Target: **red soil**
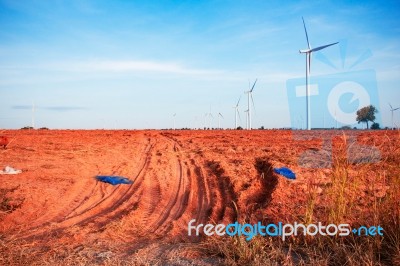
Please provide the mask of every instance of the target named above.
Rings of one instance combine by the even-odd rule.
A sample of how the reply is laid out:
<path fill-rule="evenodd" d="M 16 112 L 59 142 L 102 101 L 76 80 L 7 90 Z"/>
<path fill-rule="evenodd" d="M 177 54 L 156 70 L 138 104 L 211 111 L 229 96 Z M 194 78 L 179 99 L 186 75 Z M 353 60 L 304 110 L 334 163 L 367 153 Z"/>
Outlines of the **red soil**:
<path fill-rule="evenodd" d="M 8 138 L 4 136 L 0 136 L 0 146 L 3 146 L 4 150 L 6 148 L 9 143 L 9 142 Z"/>
<path fill-rule="evenodd" d="M 14 207 L 0 213 L 0 236 L 5 241 L 22 241 L 44 251 L 65 245 L 74 249 L 90 247 L 97 250 L 110 250 L 123 256 L 148 248 L 152 250 L 154 243 L 176 243 L 196 243 L 198 238 L 188 238 L 187 226 L 190 219 L 196 219 L 197 223 L 227 223 L 249 217 L 254 221 L 295 222 L 298 214 L 304 211 L 304 203 L 307 199 L 306 191 L 309 187 L 308 179 L 320 184 L 326 184 L 331 169 L 313 169 L 300 167 L 297 162 L 301 153 L 308 149 L 319 149 L 322 143 L 322 139 L 297 140 L 290 131 L 69 131 L 20 131 L 2 132 L 14 140 L 5 151 L 0 152 L 0 168 L 9 165 L 24 172 L 17 175 L 0 175 L 0 189 L 9 190 L 8 196 L 11 200 L 9 205 Z M 361 143 L 378 146 L 388 139 L 398 139 L 395 132 L 381 132 L 363 134 L 356 139 Z M 127 177 L 135 182 L 131 185 L 120 185 L 114 186 L 96 181 L 94 175 L 115 175 Z M 271 167 L 289 167 L 297 174 L 297 180 L 291 181 L 273 173 Z M 340 137 L 335 137 L 333 152 L 341 144 Z M 159 247 L 154 253 L 161 252 Z"/>

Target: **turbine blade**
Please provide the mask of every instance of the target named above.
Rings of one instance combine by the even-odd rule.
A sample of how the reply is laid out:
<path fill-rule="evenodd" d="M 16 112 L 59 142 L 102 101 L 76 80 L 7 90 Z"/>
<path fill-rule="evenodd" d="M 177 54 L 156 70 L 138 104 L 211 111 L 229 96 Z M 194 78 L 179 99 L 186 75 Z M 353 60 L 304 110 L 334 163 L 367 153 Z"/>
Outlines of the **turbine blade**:
<path fill-rule="evenodd" d="M 311 49 L 311 47 L 309 41 L 308 34 L 306 28 L 305 21 L 304 23 L 304 18 L 302 17 L 304 28 L 306 36 L 308 48 Z"/>
<path fill-rule="evenodd" d="M 389 103 L 388 103 L 391 109 L 392 111 L 393 109 L 393 108 L 391 104 Z"/>
<path fill-rule="evenodd" d="M 241 99 L 241 96 L 240 96 L 238 101 L 236 107 L 238 106 Z"/>
<path fill-rule="evenodd" d="M 393 109 L 393 111 L 398 110 L 400 109 L 400 107 Z"/>
<path fill-rule="evenodd" d="M 250 91 L 251 93 L 253 91 L 257 81 L 257 79 L 256 79 Z"/>
<path fill-rule="evenodd" d="M 334 43 L 333 43 L 326 45 L 315 48 L 310 50 L 310 52 L 313 52 L 321 50 L 328 47 L 336 44 L 340 42 L 336 42 Z"/>

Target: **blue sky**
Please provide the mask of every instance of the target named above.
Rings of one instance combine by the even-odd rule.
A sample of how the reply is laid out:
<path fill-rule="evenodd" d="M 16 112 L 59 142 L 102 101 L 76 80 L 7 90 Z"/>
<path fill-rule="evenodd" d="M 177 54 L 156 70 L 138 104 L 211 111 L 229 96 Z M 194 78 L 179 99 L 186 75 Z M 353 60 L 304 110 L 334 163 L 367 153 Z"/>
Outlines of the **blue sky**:
<path fill-rule="evenodd" d="M 304 119 L 305 108 L 287 96 L 292 84 L 305 83 L 305 54 L 299 54 L 299 49 L 305 49 L 307 45 L 301 17 L 304 17 L 312 47 L 340 41 L 338 45 L 327 48 L 313 55 L 311 67 L 311 83 L 318 83 L 319 90 L 331 90 L 333 85 L 349 82 L 364 84 L 365 90 L 372 95 L 378 95 L 378 99 L 374 99 L 380 112 L 379 123 L 390 127 L 391 119 L 388 103 L 400 108 L 400 3 L 396 1 L 319 1 L 312 4 L 308 1 L 16 1 L 0 1 L 0 128 L 18 128 L 32 124 L 32 101 L 35 105 L 35 126 L 54 128 L 127 128 L 131 129 L 152 128 L 172 128 L 175 113 L 176 127 L 202 127 L 209 122 L 205 115 L 211 111 L 214 117 L 211 121 L 213 127 L 217 127 L 217 114 L 222 112 L 221 126 L 225 128 L 234 126 L 234 106 L 241 95 L 240 109 L 241 125 L 245 126 L 246 94 L 250 83 L 259 78 L 253 93 L 255 108 L 252 118 L 254 129 L 263 126 L 267 128 L 301 126 Z M 334 117 L 323 106 L 329 105 L 325 92 L 311 98 L 312 127 L 335 126 Z M 352 101 L 352 97 L 343 95 L 338 105 L 351 113 L 362 101 Z M 395 111 L 394 122 L 400 126 L 400 111 Z M 323 86 L 328 77 L 335 77 L 332 86 Z M 363 83 L 363 78 L 371 80 L 371 69 L 375 75 L 372 83 Z"/>

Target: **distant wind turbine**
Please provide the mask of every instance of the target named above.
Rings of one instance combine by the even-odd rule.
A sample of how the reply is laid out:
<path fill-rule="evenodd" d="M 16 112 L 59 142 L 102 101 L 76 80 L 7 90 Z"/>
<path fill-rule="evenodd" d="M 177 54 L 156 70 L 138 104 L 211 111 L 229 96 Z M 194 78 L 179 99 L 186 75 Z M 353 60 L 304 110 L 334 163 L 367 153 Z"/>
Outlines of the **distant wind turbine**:
<path fill-rule="evenodd" d="M 211 111 L 211 104 L 210 106 L 210 110 L 209 112 L 205 114 L 205 120 L 207 116 L 209 119 L 209 129 L 212 129 L 211 125 L 212 127 L 212 119 L 214 118 Z"/>
<path fill-rule="evenodd" d="M 253 109 L 254 107 L 254 101 L 252 95 L 252 93 L 256 84 L 257 80 L 258 79 L 256 79 L 251 89 L 249 87 L 249 91 L 245 92 L 246 94 L 247 92 L 248 98 L 248 110 L 246 110 L 247 112 L 247 120 L 248 122 L 247 129 L 249 129 L 250 131 L 251 127 L 251 114 L 250 101 L 250 97 L 253 105 Z"/>
<path fill-rule="evenodd" d="M 394 115 L 393 117 L 393 112 L 400 109 L 400 107 L 396 108 L 393 108 L 391 104 L 389 103 L 391 114 L 391 123 L 392 125 L 391 127 L 393 130 L 394 126 L 393 119 Z"/>
<path fill-rule="evenodd" d="M 233 108 L 235 109 L 235 125 L 234 129 L 237 129 L 238 125 L 237 124 L 237 118 L 238 114 L 240 116 L 238 108 L 241 97 L 239 97 L 239 99 L 237 103 Z"/>
<path fill-rule="evenodd" d="M 312 49 L 309 40 L 304 20 L 302 17 L 306 37 L 307 41 L 308 49 L 300 50 L 298 51 L 301 53 L 305 53 L 306 55 L 306 118 L 307 130 L 311 130 L 311 124 L 310 103 L 310 94 L 309 83 L 309 79 L 311 64 L 311 57 L 312 53 L 326 48 L 333 45 L 337 44 L 338 42 L 333 43 L 326 45 L 321 46 Z"/>
<path fill-rule="evenodd" d="M 218 129 L 221 129 L 220 124 L 220 118 L 224 119 L 223 115 L 219 112 L 218 115 Z"/>
<path fill-rule="evenodd" d="M 173 116 L 173 130 L 175 130 L 176 129 L 175 125 L 175 121 L 176 113 L 174 113 Z"/>

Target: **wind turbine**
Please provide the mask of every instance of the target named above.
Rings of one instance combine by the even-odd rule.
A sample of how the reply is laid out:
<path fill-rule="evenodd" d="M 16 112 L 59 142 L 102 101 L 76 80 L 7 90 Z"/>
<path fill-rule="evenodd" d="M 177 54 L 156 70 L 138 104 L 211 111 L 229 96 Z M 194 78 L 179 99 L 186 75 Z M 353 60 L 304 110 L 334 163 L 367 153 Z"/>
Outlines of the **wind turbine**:
<path fill-rule="evenodd" d="M 210 110 L 209 112 L 205 114 L 205 122 L 206 124 L 206 119 L 208 116 L 209 120 L 209 127 L 210 131 L 212 129 L 211 124 L 212 126 L 212 119 L 214 118 L 211 111 L 211 104 L 210 106 Z"/>
<path fill-rule="evenodd" d="M 221 129 L 220 124 L 220 116 L 223 120 L 225 118 L 223 116 L 219 111 L 218 116 L 218 129 Z"/>
<path fill-rule="evenodd" d="M 175 121 L 176 113 L 174 113 L 173 116 L 173 130 L 175 130 L 176 129 L 175 125 Z"/>
<path fill-rule="evenodd" d="M 392 127 L 391 126 L 392 130 L 394 128 L 393 125 L 394 125 L 393 122 L 393 112 L 399 109 L 400 109 L 400 107 L 396 108 L 393 108 L 391 104 L 389 103 L 391 113 L 391 117 Z"/>
<path fill-rule="evenodd" d="M 249 119 L 248 112 L 249 114 L 249 109 L 244 111 L 246 113 L 247 111 L 246 120 L 246 129 L 249 129 Z"/>
<path fill-rule="evenodd" d="M 238 107 L 241 97 L 239 97 L 239 99 L 236 105 L 237 106 L 232 107 L 235 109 L 235 128 L 233 129 L 237 129 L 238 125 L 237 127 L 237 118 L 238 114 L 240 116 L 239 112 Z"/>
<path fill-rule="evenodd" d="M 252 93 L 254 89 L 255 85 L 257 81 L 257 79 L 256 79 L 251 89 L 249 88 L 250 90 L 244 93 L 247 93 L 248 97 L 248 110 L 246 110 L 245 112 L 247 111 L 248 123 L 247 129 L 251 130 L 251 114 L 250 101 L 250 97 L 253 105 L 253 109 L 254 107 L 254 101 L 252 95 Z"/>
<path fill-rule="evenodd" d="M 308 49 L 300 50 L 298 51 L 301 53 L 305 53 L 306 55 L 306 118 L 307 130 L 311 130 L 311 124 L 310 103 L 310 96 L 309 83 L 309 79 L 311 64 L 311 57 L 312 53 L 326 48 L 333 45 L 337 44 L 338 42 L 333 43 L 326 45 L 321 46 L 312 49 L 309 41 L 307 32 L 304 20 L 304 18 L 302 17 L 305 33 L 307 41 Z"/>

